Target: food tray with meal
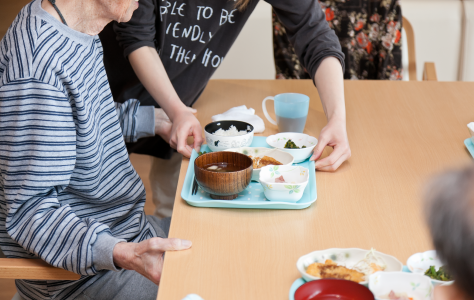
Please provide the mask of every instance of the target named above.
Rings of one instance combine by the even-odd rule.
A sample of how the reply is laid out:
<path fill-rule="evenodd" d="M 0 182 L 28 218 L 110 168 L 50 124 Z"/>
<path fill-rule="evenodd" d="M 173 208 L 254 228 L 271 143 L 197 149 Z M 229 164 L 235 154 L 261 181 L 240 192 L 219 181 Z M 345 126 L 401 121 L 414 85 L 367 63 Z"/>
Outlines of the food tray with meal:
<path fill-rule="evenodd" d="M 366 250 L 355 248 L 334 248 L 323 250 L 318 250 L 302 256 L 297 261 L 296 266 L 302 277 L 294 281 L 290 288 L 289 295 L 290 300 L 324 299 L 324 295 L 331 293 L 331 297 L 338 296 L 342 299 L 365 300 L 372 299 L 431 300 L 433 287 L 439 285 L 449 285 L 454 282 L 451 275 L 447 271 L 439 259 L 435 250 L 414 254 L 407 261 L 407 266 L 403 266 L 395 257 L 379 252 L 374 249 Z M 339 290 L 331 292 L 333 285 L 339 286 Z M 365 290 L 370 292 L 370 297 L 363 295 Z M 355 295 L 357 291 L 360 296 Z"/>
<path fill-rule="evenodd" d="M 311 170 L 308 175 L 308 182 L 301 199 L 295 202 L 273 201 L 268 201 L 265 196 L 264 191 L 264 187 L 259 182 L 251 181 L 247 188 L 238 194 L 237 198 L 233 200 L 220 200 L 212 199 L 210 195 L 199 188 L 197 194 L 193 195 L 192 190 L 195 175 L 194 168 L 194 161 L 199 155 L 193 151 L 187 171 L 181 194 L 181 196 L 188 204 L 197 207 L 232 208 L 274 209 L 303 209 L 308 207 L 317 200 L 317 195 L 315 171 L 314 161 L 306 160 L 294 166 L 303 167 Z M 266 137 L 254 137 L 250 147 L 258 147 L 271 148 L 266 142 Z M 201 152 L 209 152 L 210 150 L 206 144 L 201 147 Z"/>
<path fill-rule="evenodd" d="M 474 144 L 472 140 L 472 138 L 469 138 L 465 140 L 464 143 L 470 153 L 473 158 L 474 158 Z"/>

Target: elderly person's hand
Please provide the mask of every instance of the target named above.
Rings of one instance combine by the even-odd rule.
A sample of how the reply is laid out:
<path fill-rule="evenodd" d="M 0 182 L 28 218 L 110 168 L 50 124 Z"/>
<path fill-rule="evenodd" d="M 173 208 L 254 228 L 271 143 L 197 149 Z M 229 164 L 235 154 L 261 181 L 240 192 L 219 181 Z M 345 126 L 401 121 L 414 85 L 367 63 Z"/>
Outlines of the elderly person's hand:
<path fill-rule="evenodd" d="M 164 239 L 156 237 L 137 243 L 118 243 L 114 248 L 113 253 L 113 257 L 115 265 L 124 269 L 130 270 L 134 270 L 158 285 L 161 279 L 163 264 L 163 256 L 166 251 L 173 251 L 189 249 L 192 245 L 191 241 L 173 238 L 169 239 Z"/>

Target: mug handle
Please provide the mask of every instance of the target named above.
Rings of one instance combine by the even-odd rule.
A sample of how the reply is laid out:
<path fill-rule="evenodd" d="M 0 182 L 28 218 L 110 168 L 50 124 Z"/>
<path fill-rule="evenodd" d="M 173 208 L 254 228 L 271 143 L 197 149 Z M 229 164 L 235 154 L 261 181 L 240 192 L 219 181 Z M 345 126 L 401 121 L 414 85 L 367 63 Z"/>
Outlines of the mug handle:
<path fill-rule="evenodd" d="M 265 104 L 267 100 L 270 100 L 274 101 L 274 97 L 270 96 L 264 99 L 262 103 L 262 108 L 265 116 L 269 122 L 275 125 L 277 125 L 277 123 L 272 119 L 268 113 L 267 109 Z"/>

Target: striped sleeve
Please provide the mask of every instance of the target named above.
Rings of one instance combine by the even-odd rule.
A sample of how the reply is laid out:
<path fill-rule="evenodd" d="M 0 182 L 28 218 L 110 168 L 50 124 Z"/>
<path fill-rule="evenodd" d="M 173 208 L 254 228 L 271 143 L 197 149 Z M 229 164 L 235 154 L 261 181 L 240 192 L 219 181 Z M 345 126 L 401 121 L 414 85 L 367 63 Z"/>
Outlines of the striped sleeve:
<path fill-rule="evenodd" d="M 130 143 L 137 142 L 138 139 L 155 135 L 154 110 L 154 106 L 145 106 L 141 107 L 139 101 L 135 99 L 130 99 L 123 103 L 119 103 L 115 102 L 115 106 L 124 138 L 125 142 Z"/>
<path fill-rule="evenodd" d="M 94 262 L 100 261 L 100 268 L 114 269 L 109 246 L 109 254 L 102 251 L 104 247 L 100 247 L 96 252 L 105 258 L 93 257 L 93 245 L 103 244 L 95 241 L 102 238 L 108 245 L 123 241 L 113 237 L 108 226 L 102 224 L 91 218 L 78 218 L 69 205 L 58 202 L 58 194 L 67 188 L 76 163 L 76 130 L 71 103 L 66 95 L 54 87 L 34 79 L 20 79 L 0 87 L 0 163 L 0 185 L 3 189 L 5 199 L 6 229 L 9 236 L 25 249 L 52 265 L 83 275 L 93 275 L 99 271 Z"/>

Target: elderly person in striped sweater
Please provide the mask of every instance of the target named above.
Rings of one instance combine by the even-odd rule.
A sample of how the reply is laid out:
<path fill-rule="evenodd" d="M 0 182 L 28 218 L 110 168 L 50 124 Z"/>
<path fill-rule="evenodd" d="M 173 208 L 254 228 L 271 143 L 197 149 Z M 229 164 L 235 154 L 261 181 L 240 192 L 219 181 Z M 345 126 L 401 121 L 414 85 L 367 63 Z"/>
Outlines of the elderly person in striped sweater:
<path fill-rule="evenodd" d="M 16 280 L 18 293 L 25 299 L 155 299 L 161 274 L 164 251 L 191 248 L 191 241 L 176 239 L 166 239 L 170 220 L 146 217 L 144 213 L 145 191 L 142 182 L 130 162 L 124 141 L 132 142 L 142 137 L 158 134 L 165 136 L 170 134 L 171 126 L 163 112 L 152 107 L 141 107 L 137 100 L 130 100 L 121 105 L 114 105 L 103 64 L 102 47 L 97 34 L 112 20 L 127 22 L 138 5 L 138 0 L 57 0 L 34 0 L 23 8 L 0 43 L 0 247 L 8 258 L 40 258 L 50 264 L 83 275 L 79 281 L 46 281 Z"/>

